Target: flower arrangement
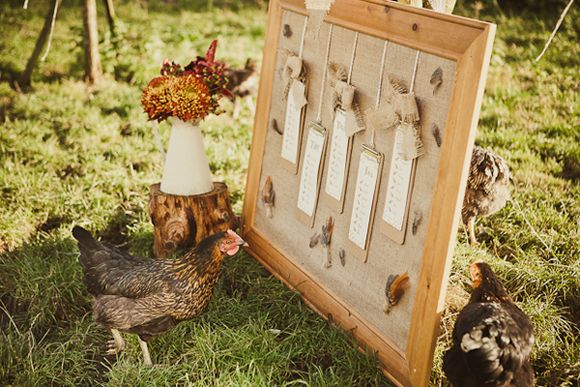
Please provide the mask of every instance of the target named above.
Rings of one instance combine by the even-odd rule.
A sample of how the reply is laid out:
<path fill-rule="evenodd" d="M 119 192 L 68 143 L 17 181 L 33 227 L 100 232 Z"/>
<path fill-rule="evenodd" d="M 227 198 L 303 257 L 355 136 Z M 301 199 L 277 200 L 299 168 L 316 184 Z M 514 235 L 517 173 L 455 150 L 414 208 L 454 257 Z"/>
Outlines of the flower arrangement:
<path fill-rule="evenodd" d="M 185 122 L 197 123 L 209 114 L 220 114 L 219 101 L 222 96 L 230 96 L 230 92 L 226 88 L 228 80 L 225 74 L 225 64 L 214 60 L 218 40 L 214 40 L 210 45 L 205 57 L 199 57 L 183 68 L 179 65 L 166 59 L 160 71 L 161 75 L 151 80 L 142 93 L 141 102 L 150 120 L 162 121 L 170 117 L 176 117 Z"/>

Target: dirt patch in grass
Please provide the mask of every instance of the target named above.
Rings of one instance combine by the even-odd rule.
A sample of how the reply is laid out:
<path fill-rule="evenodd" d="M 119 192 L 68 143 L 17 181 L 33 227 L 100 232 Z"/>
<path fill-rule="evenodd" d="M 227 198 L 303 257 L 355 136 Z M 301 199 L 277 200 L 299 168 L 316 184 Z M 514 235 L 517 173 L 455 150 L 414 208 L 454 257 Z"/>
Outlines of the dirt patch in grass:
<path fill-rule="evenodd" d="M 47 233 L 55 229 L 58 229 L 63 223 L 67 223 L 71 220 L 64 216 L 58 215 L 49 215 L 45 222 L 44 222 L 38 226 L 37 225 L 37 230 L 42 232 L 46 232 Z"/>
<path fill-rule="evenodd" d="M 60 179 L 65 180 L 69 178 L 74 178 L 83 177 L 85 174 L 83 167 L 78 163 L 72 163 L 74 164 L 70 164 L 56 172 L 57 175 Z"/>
<path fill-rule="evenodd" d="M 562 172 L 559 173 L 558 176 L 567 179 L 577 181 L 580 179 L 580 160 L 577 158 L 569 156 L 571 157 L 565 157 L 562 163 L 563 167 Z"/>
<path fill-rule="evenodd" d="M 313 372 L 313 371 L 317 366 L 320 370 L 324 371 L 334 366 L 334 358 L 340 358 L 340 356 L 331 354 L 330 352 L 322 351 L 311 356 L 301 357 L 295 357 L 290 360 L 290 371 L 288 381 L 303 379 L 307 375 Z"/>
<path fill-rule="evenodd" d="M 103 231 L 98 232 L 98 236 L 105 242 L 114 246 L 124 251 L 129 251 L 129 240 L 127 232 L 128 227 L 133 225 L 138 221 L 135 214 L 139 212 L 139 209 L 122 204 L 116 208 L 114 213 L 109 220 L 107 227 Z"/>

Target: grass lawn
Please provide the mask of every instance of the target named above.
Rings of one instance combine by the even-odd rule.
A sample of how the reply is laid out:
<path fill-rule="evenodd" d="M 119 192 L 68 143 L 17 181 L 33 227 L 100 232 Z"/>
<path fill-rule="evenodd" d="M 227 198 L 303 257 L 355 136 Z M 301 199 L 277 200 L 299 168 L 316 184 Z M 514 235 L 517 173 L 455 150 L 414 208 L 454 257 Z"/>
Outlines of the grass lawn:
<path fill-rule="evenodd" d="M 164 56 L 186 64 L 193 56 L 204 52 L 212 38 L 219 38 L 218 57 L 240 68 L 248 57 L 260 60 L 265 26 L 265 4 L 260 1 L 216 0 L 212 10 L 205 1 L 116 1 L 121 37 L 113 40 L 107 33 L 105 16 L 101 15 L 101 56 L 108 79 L 92 90 L 83 83 L 80 1 L 65 1 L 59 14 L 50 54 L 33 75 L 34 91 L 19 95 L 8 84 L 14 73 L 23 69 L 42 24 L 47 2 L 31 1 L 27 11 L 16 0 L 0 3 L 0 385 L 146 385 L 159 384 L 232 385 L 387 385 L 372 354 L 359 353 L 350 337 L 326 323 L 249 256 L 241 254 L 227 261 L 207 314 L 195 321 L 187 322 L 149 342 L 155 368 L 144 368 L 136 338 L 131 337 L 126 352 L 117 357 L 104 355 L 109 333 L 95 324 L 90 313 L 90 299 L 82 284 L 77 250 L 69 231 L 77 223 L 135 254 L 151 256 L 152 226 L 147 214 L 148 186 L 160 180 L 163 162 L 139 102 L 141 88 L 157 72 Z M 578 6 L 572 9 L 543 60 L 534 63 L 557 18 L 562 1 L 542 11 L 502 10 L 485 0 L 482 11 L 463 3 L 456 13 L 479 17 L 499 24 L 476 143 L 493 149 L 507 160 L 514 174 L 513 201 L 501 212 L 476 224 L 482 246 L 469 248 L 462 230 L 455 251 L 447 308 L 443 318 L 431 380 L 433 385 L 446 385 L 440 363 L 456 315 L 468 298 L 468 263 L 476 259 L 486 259 L 504 281 L 520 307 L 532 318 L 536 333 L 533 361 L 539 386 L 573 386 L 580 369 L 579 321 L 580 317 L 580 122 L 578 69 L 580 65 Z M 231 111 L 202 123 L 214 178 L 229 184 L 235 211 L 241 212 L 253 117 L 247 103 L 235 121 Z M 162 137 L 168 138 L 169 126 L 160 126 Z"/>

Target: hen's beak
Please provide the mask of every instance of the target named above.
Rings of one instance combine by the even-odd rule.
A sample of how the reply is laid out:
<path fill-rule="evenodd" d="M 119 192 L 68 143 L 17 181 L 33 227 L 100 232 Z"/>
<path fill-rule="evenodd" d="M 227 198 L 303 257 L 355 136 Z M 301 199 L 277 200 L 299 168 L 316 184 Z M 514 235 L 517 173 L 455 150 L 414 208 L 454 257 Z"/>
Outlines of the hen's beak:
<path fill-rule="evenodd" d="M 227 231 L 230 236 L 234 238 L 235 242 L 236 245 L 239 246 L 248 247 L 249 245 L 236 233 L 232 230 L 229 230 Z"/>
<path fill-rule="evenodd" d="M 473 288 L 475 288 L 479 287 L 482 281 L 482 274 L 479 265 L 482 261 L 476 261 L 470 265 L 469 270 Z"/>

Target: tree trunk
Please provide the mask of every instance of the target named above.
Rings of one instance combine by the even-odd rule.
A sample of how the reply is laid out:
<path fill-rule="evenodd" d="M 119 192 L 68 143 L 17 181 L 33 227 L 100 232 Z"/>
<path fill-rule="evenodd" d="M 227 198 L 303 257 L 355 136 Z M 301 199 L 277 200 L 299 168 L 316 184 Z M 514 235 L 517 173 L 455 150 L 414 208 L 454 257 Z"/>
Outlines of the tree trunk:
<path fill-rule="evenodd" d="M 102 78 L 102 72 L 98 47 L 97 11 L 96 6 L 96 0 L 83 0 L 83 13 L 84 35 L 85 67 L 86 80 L 91 84 L 97 83 Z"/>
<path fill-rule="evenodd" d="M 155 184 L 150 187 L 149 214 L 154 226 L 154 241 L 153 252 L 156 257 L 165 257 L 170 252 L 179 247 L 192 247 L 207 237 L 219 232 L 237 228 L 238 221 L 231 208 L 227 186 L 223 183 L 214 183 L 214 188 L 210 193 L 188 196 L 169 195 L 162 192 L 159 184 Z"/>
<path fill-rule="evenodd" d="M 31 84 L 31 79 L 32 73 L 38 61 L 38 59 L 50 33 L 52 21 L 55 16 L 54 14 L 57 10 L 62 0 L 53 0 L 51 6 L 46 15 L 44 25 L 39 35 L 34 49 L 27 63 L 26 67 L 19 80 L 19 86 L 23 88 L 29 88 Z"/>
<path fill-rule="evenodd" d="M 104 5 L 105 5 L 108 22 L 111 35 L 111 36 L 115 36 L 116 34 L 116 17 L 113 0 L 104 0 Z"/>

